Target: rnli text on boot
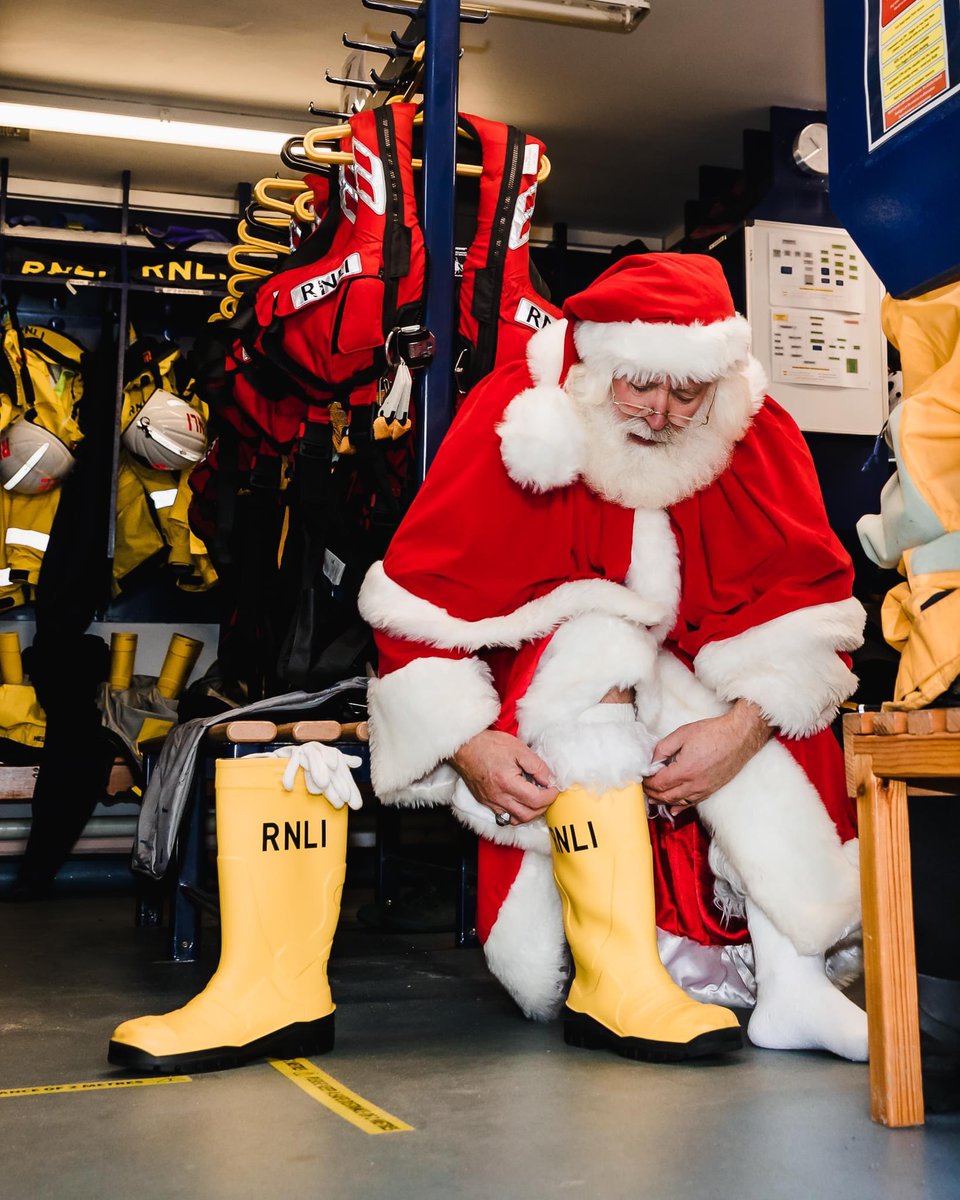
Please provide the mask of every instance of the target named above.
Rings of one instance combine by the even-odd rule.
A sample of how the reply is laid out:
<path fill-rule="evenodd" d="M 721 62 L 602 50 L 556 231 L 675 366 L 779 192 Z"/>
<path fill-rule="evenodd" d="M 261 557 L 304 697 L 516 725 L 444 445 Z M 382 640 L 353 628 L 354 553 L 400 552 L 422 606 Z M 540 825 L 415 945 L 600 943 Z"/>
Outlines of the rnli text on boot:
<path fill-rule="evenodd" d="M 297 849 L 326 848 L 326 819 L 320 820 L 319 843 L 316 839 L 316 827 L 313 831 L 313 840 L 311 840 L 310 820 L 283 823 L 282 834 L 279 823 L 264 822 L 262 829 L 262 851 L 266 852 L 269 846 L 275 851 Z"/>
<path fill-rule="evenodd" d="M 559 853 L 567 853 L 576 852 L 599 847 L 592 821 L 588 821 L 587 825 L 590 841 L 581 844 L 578 838 L 575 825 L 554 827 L 550 830 L 556 849 Z"/>

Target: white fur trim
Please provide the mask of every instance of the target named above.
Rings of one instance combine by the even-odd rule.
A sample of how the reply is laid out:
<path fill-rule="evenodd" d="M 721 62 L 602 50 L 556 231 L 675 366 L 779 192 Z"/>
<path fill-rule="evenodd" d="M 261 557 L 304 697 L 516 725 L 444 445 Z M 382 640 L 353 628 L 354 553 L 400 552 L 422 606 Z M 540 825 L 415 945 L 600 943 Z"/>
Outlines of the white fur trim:
<path fill-rule="evenodd" d="M 524 824 L 497 825 L 493 810 L 482 804 L 473 796 L 462 779 L 457 778 L 451 802 L 454 814 L 460 822 L 479 836 L 502 845 L 511 846 L 548 856 L 550 852 L 550 839 L 544 819 L 540 818 Z"/>
<path fill-rule="evenodd" d="M 373 789 L 384 802 L 433 804 L 451 802 L 456 775 L 449 766 L 438 775 L 435 770 L 472 736 L 489 727 L 499 714 L 500 704 L 488 666 L 476 659 L 451 659 L 428 657 L 416 659 L 381 679 L 370 681 L 368 688 L 371 776 Z M 425 785 L 419 791 L 415 785 L 419 780 Z"/>
<path fill-rule="evenodd" d="M 855 690 L 857 680 L 836 652 L 853 650 L 862 644 L 865 613 L 859 601 L 853 598 L 810 607 L 790 612 L 729 639 L 708 643 L 694 661 L 696 675 L 725 700 L 747 699 L 758 705 L 767 719 L 789 737 L 807 736 L 826 727 L 835 715 L 839 704 Z"/>
<path fill-rule="evenodd" d="M 864 974 L 864 960 L 862 936 L 862 927 L 858 924 L 843 934 L 839 940 L 827 951 L 825 962 L 827 976 L 839 987 L 846 987 Z M 858 838 L 853 838 L 842 844 L 843 855 L 860 876 L 860 851 Z"/>
<path fill-rule="evenodd" d="M 562 369 L 566 331 L 568 323 L 566 319 L 559 319 L 538 331 L 529 339 L 526 349 L 526 360 L 533 381 L 537 384 L 554 385 L 558 383 Z"/>
<path fill-rule="evenodd" d="M 571 975 L 562 919 L 561 902 L 554 882 L 551 857 L 527 853 L 522 860 L 519 872 L 499 912 L 497 919 L 483 948 L 488 968 L 513 998 L 528 1018 L 548 1021 L 558 1014 L 565 998 Z"/>
<path fill-rule="evenodd" d="M 501 440 L 501 457 L 511 478 L 528 490 L 539 492 L 565 486 L 573 482 L 579 475 L 583 464 L 585 431 L 576 417 L 570 397 L 563 389 L 555 385 L 542 385 L 520 392 L 508 405 L 497 432 Z"/>
<path fill-rule="evenodd" d="M 613 721 L 584 725 L 579 722 L 555 725 L 532 740 L 532 747 L 549 766 L 556 786 L 561 789 L 579 784 L 599 793 L 637 783 L 650 772 L 656 740 L 642 725 L 634 720 L 627 724 Z M 616 708 L 610 704 L 597 706 L 603 708 Z"/>
<path fill-rule="evenodd" d="M 591 613 L 569 621 L 556 631 L 540 658 L 534 678 L 517 706 L 519 736 L 529 744 L 552 726 L 575 722 L 585 710 L 597 704 L 611 687 L 628 688 L 649 681 L 654 674 L 657 652 L 655 641 L 649 633 L 628 622 L 599 613 Z"/>
<path fill-rule="evenodd" d="M 759 411 L 764 402 L 768 385 L 768 379 L 764 368 L 758 359 L 751 355 L 743 369 L 743 374 L 747 382 L 754 414 Z"/>
<path fill-rule="evenodd" d="M 686 325 L 663 322 L 577 322 L 574 331 L 574 341 L 580 358 L 593 370 L 610 378 L 627 365 L 638 371 L 685 380 L 712 380 L 722 377 L 745 362 L 749 355 L 752 337 L 749 323 L 739 315 L 705 325 L 698 322 Z"/>
<path fill-rule="evenodd" d="M 636 593 L 663 606 L 665 617 L 655 634 L 660 638 L 665 637 L 675 623 L 680 597 L 680 571 L 678 546 L 667 515 L 663 510 L 636 508 L 634 517 L 630 566 L 626 578 L 627 586 Z"/>
<path fill-rule="evenodd" d="M 735 778 L 698 806 L 698 814 L 711 834 L 710 865 L 742 895 L 750 897 L 803 955 L 822 953 L 858 924 L 860 911 L 859 874 L 843 850 L 835 828 L 810 780 L 785 748 L 772 740 L 747 762 Z M 715 715 L 724 707 L 680 662 L 664 652 L 660 657 L 660 675 L 663 691 L 660 734 L 688 722 Z"/>
<path fill-rule="evenodd" d="M 359 612 L 373 628 L 432 646 L 448 649 L 478 650 L 495 647 L 517 647 L 524 642 L 544 636 L 566 621 L 586 613 L 601 612 L 643 625 L 656 626 L 665 618 L 663 605 L 637 596 L 623 585 L 601 579 L 578 580 L 562 584 L 546 595 L 525 604 L 503 616 L 470 621 L 452 616 L 443 608 L 419 597 L 391 580 L 379 561 L 370 568 L 360 591 Z"/>

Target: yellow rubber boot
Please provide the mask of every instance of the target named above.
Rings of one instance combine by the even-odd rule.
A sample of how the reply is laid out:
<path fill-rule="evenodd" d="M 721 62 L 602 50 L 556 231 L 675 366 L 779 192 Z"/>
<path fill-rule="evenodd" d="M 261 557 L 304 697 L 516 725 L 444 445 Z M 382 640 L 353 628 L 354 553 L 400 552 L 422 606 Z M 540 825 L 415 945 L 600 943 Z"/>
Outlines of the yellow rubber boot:
<path fill-rule="evenodd" d="M 565 1042 L 576 1046 L 611 1049 L 626 1057 L 651 1061 L 673 1061 L 736 1050 L 743 1044 L 737 1017 L 727 1009 L 693 1001 L 674 983 L 659 959 L 656 934 L 652 860 L 645 800 L 639 784 L 598 794 L 576 786 L 562 791 L 545 815 L 551 835 L 554 875 L 562 902 L 564 926 L 576 969 L 565 1012 Z"/>
<path fill-rule="evenodd" d="M 147 1016 L 125 1022 L 115 1030 L 107 1053 L 110 1063 L 137 1070 L 198 1071 L 228 1068 L 265 1055 L 285 1058 L 329 1052 L 334 1042 L 334 1009 L 326 969 L 339 914 L 346 862 L 347 808 L 333 809 L 324 796 L 308 794 L 299 771 L 292 793 L 281 787 L 286 759 L 245 759 L 217 761 L 216 798 L 222 957 L 207 987 L 184 1007 L 162 1016 Z"/>

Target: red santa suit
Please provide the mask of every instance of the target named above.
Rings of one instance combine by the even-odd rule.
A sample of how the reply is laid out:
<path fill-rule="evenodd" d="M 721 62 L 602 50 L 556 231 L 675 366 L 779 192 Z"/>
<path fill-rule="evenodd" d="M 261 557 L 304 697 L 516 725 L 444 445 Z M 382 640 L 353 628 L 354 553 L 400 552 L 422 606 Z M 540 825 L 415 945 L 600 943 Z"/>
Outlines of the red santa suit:
<path fill-rule="evenodd" d="M 842 654 L 860 644 L 864 611 L 851 596 L 852 567 L 826 521 L 812 462 L 794 422 L 765 394 L 762 372 L 749 354 L 749 326 L 734 313 L 717 263 L 694 256 L 664 255 L 663 296 L 648 298 L 643 320 L 616 321 L 616 276 L 634 260 L 625 260 L 564 306 L 566 319 L 533 336 L 525 360 L 493 372 L 460 410 L 384 562 L 372 567 L 360 595 L 361 612 L 377 632 L 381 676 L 369 688 L 373 787 L 387 804 L 445 804 L 481 835 L 478 928 L 490 967 L 528 1015 L 547 1018 L 559 1010 L 567 980 L 563 929 L 544 821 L 500 827 L 460 780 L 447 760 L 467 740 L 488 726 L 515 733 L 546 760 L 561 787 L 574 780 L 609 787 L 648 771 L 653 744 L 684 723 L 720 714 L 739 697 L 755 702 L 779 733 L 726 785 L 673 826 L 661 816 L 652 819 L 661 955 L 677 981 L 700 998 L 749 1004 L 753 987 L 741 900 L 749 895 L 802 954 L 823 953 L 857 925 L 859 898 L 853 813 L 843 788 L 842 760 L 827 725 L 856 683 Z M 718 380 L 708 418 L 668 444 L 627 444 L 612 412 L 608 386 L 614 374 Z M 588 722 L 600 699 L 613 687 L 635 689 L 637 721 L 619 735 Z M 693 272 L 685 291 L 699 295 L 694 311 L 682 311 L 670 285 L 677 272 Z"/>

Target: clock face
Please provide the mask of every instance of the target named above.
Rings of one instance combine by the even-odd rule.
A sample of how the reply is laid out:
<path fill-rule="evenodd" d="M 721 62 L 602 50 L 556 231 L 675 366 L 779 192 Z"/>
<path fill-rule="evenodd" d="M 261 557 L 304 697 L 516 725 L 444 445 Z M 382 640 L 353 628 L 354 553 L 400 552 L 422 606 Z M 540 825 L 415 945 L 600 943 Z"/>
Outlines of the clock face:
<path fill-rule="evenodd" d="M 799 131 L 794 140 L 793 153 L 794 161 L 801 170 L 815 175 L 824 176 L 828 175 L 828 136 L 826 124 L 817 122 L 808 124 Z"/>

